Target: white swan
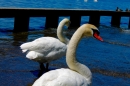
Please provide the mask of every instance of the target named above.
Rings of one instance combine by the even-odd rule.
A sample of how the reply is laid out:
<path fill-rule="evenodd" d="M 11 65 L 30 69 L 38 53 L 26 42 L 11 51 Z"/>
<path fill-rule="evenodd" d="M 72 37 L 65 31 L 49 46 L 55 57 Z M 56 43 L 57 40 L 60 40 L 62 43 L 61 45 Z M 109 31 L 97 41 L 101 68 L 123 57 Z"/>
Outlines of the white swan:
<path fill-rule="evenodd" d="M 68 27 L 70 23 L 69 19 L 65 18 L 59 23 L 57 30 L 57 35 L 60 40 L 57 39 L 52 37 L 43 37 L 36 39 L 35 40 L 31 42 L 24 43 L 19 47 L 22 49 L 23 53 L 26 52 L 28 52 L 26 56 L 28 59 L 36 61 L 40 63 L 40 66 L 41 70 L 46 70 L 46 71 L 48 70 L 49 62 L 60 58 L 66 55 L 67 43 L 68 45 L 69 40 L 68 38 L 64 36 L 62 29 L 65 24 Z M 45 68 L 43 64 L 43 63 L 47 63 Z"/>
<path fill-rule="evenodd" d="M 76 49 L 79 42 L 82 37 L 87 36 L 92 36 L 101 41 L 103 41 L 101 37 L 99 36 L 99 32 L 97 28 L 93 25 L 89 24 L 83 24 L 85 25 L 80 26 L 77 30 L 73 35 L 70 41 L 69 40 L 69 44 L 67 50 L 66 59 L 67 65 L 68 65 L 70 69 L 63 68 L 55 70 L 54 70 L 47 72 L 44 74 L 38 79 L 34 82 L 32 86 L 90 86 L 91 84 L 92 74 L 88 67 L 80 63 L 76 60 Z"/>

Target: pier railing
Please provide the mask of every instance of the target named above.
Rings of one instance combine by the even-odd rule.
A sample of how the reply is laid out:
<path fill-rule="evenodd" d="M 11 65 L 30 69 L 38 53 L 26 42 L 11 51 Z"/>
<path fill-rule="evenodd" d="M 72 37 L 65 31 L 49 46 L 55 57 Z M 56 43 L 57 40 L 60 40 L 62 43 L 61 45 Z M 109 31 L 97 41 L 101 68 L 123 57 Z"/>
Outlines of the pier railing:
<path fill-rule="evenodd" d="M 97 26 L 99 25 L 100 21 L 100 17 L 103 16 L 111 16 L 111 25 L 114 26 L 118 26 L 116 27 L 120 26 L 120 23 L 121 17 L 130 17 L 130 12 L 113 11 L 99 10 L 83 9 L 58 9 L 42 8 L 0 8 L 0 18 L 9 18 L 13 17 L 14 19 L 14 32 L 24 31 L 28 31 L 29 25 L 29 18 L 32 17 L 46 17 L 45 29 L 46 28 L 53 27 L 53 28 L 57 27 L 58 23 L 58 20 L 60 16 L 70 16 L 70 19 L 71 23 L 70 27 L 79 27 L 80 25 L 82 15 L 83 16 L 89 16 L 89 23 L 93 24 Z M 128 27 L 130 27 L 130 20 L 129 23 Z"/>

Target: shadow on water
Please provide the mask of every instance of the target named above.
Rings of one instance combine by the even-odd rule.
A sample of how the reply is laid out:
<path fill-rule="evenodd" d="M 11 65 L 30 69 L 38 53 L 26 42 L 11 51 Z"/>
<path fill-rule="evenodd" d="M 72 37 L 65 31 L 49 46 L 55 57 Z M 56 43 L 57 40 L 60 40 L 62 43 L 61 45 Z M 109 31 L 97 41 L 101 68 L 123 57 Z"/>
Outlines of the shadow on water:
<path fill-rule="evenodd" d="M 13 40 L 14 40 L 12 44 L 14 46 L 20 46 L 18 45 L 22 43 L 19 42 L 26 42 L 28 38 L 28 32 L 20 32 L 18 33 L 13 33 Z"/>
<path fill-rule="evenodd" d="M 22 43 L 29 42 L 27 41 L 32 41 L 37 38 L 42 37 L 47 37 L 48 36 L 57 38 L 57 36 L 56 31 L 57 33 L 56 28 L 48 28 L 48 29 L 36 31 L 22 32 L 16 33 L 12 33 L 13 41 L 12 45 L 17 46 L 18 46 Z M 76 30 L 73 29 L 69 31 L 70 30 L 65 30 L 64 31 L 63 33 L 66 34 L 67 37 L 70 38 L 74 32 Z M 68 34 L 68 31 L 70 32 Z"/>
<path fill-rule="evenodd" d="M 98 69 L 94 68 L 96 69 L 92 69 L 90 70 L 94 73 L 104 74 L 102 75 L 110 76 L 124 78 L 122 77 L 130 78 L 130 73 L 128 72 L 129 73 L 125 72 L 123 73 L 115 71 L 107 70 L 102 69 Z"/>
<path fill-rule="evenodd" d="M 33 82 L 28 84 L 27 86 L 32 86 L 33 83 L 41 76 L 45 73 L 46 73 L 46 72 L 39 70 L 31 70 L 33 71 L 29 71 L 35 76 L 37 77 L 33 80 Z M 53 70 L 57 69 L 59 69 L 55 67 L 51 68 L 53 67 L 49 68 L 49 71 Z"/>
<path fill-rule="evenodd" d="M 38 78 L 45 73 L 46 73 L 46 72 L 46 71 L 37 70 L 33 70 L 29 72 L 33 73 L 32 74 Z M 49 70 L 47 72 L 52 70 L 58 69 L 59 68 L 55 68 L 53 67 L 54 68 L 49 68 Z"/>

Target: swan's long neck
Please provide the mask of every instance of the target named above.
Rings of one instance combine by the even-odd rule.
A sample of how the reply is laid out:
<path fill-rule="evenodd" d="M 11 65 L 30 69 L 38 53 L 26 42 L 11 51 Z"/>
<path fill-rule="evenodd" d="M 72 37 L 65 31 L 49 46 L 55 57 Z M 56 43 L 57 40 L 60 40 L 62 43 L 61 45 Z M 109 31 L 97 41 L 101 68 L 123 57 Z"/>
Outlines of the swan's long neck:
<path fill-rule="evenodd" d="M 82 27 L 80 27 L 74 34 L 71 39 L 71 41 L 70 41 L 67 49 L 67 53 L 66 58 L 67 64 L 69 67 L 71 69 L 81 74 L 82 75 L 91 82 L 91 74 L 92 76 L 91 72 L 88 67 L 80 63 L 76 60 L 76 49 L 79 42 L 83 36 L 84 28 Z"/>
<path fill-rule="evenodd" d="M 70 43 L 69 42 L 69 40 L 63 33 L 63 28 L 65 24 L 66 21 L 62 21 L 64 22 L 60 22 L 58 27 L 57 30 L 57 35 L 61 42 L 65 43 L 66 44 Z"/>

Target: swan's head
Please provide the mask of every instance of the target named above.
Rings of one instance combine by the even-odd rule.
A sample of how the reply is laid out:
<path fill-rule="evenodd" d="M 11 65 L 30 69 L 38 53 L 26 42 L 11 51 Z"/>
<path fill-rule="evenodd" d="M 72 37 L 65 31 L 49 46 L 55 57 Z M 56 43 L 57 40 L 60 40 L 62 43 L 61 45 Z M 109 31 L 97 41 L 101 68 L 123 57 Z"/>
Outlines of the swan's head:
<path fill-rule="evenodd" d="M 100 37 L 99 33 L 100 35 L 100 33 L 97 27 L 91 24 L 85 24 L 82 26 L 86 28 L 84 33 L 83 36 L 92 36 L 97 39 L 101 41 L 102 41 L 104 40 Z"/>
<path fill-rule="evenodd" d="M 65 26 L 69 27 L 71 22 L 70 21 L 68 18 L 64 18 L 62 21 L 62 22 Z"/>

